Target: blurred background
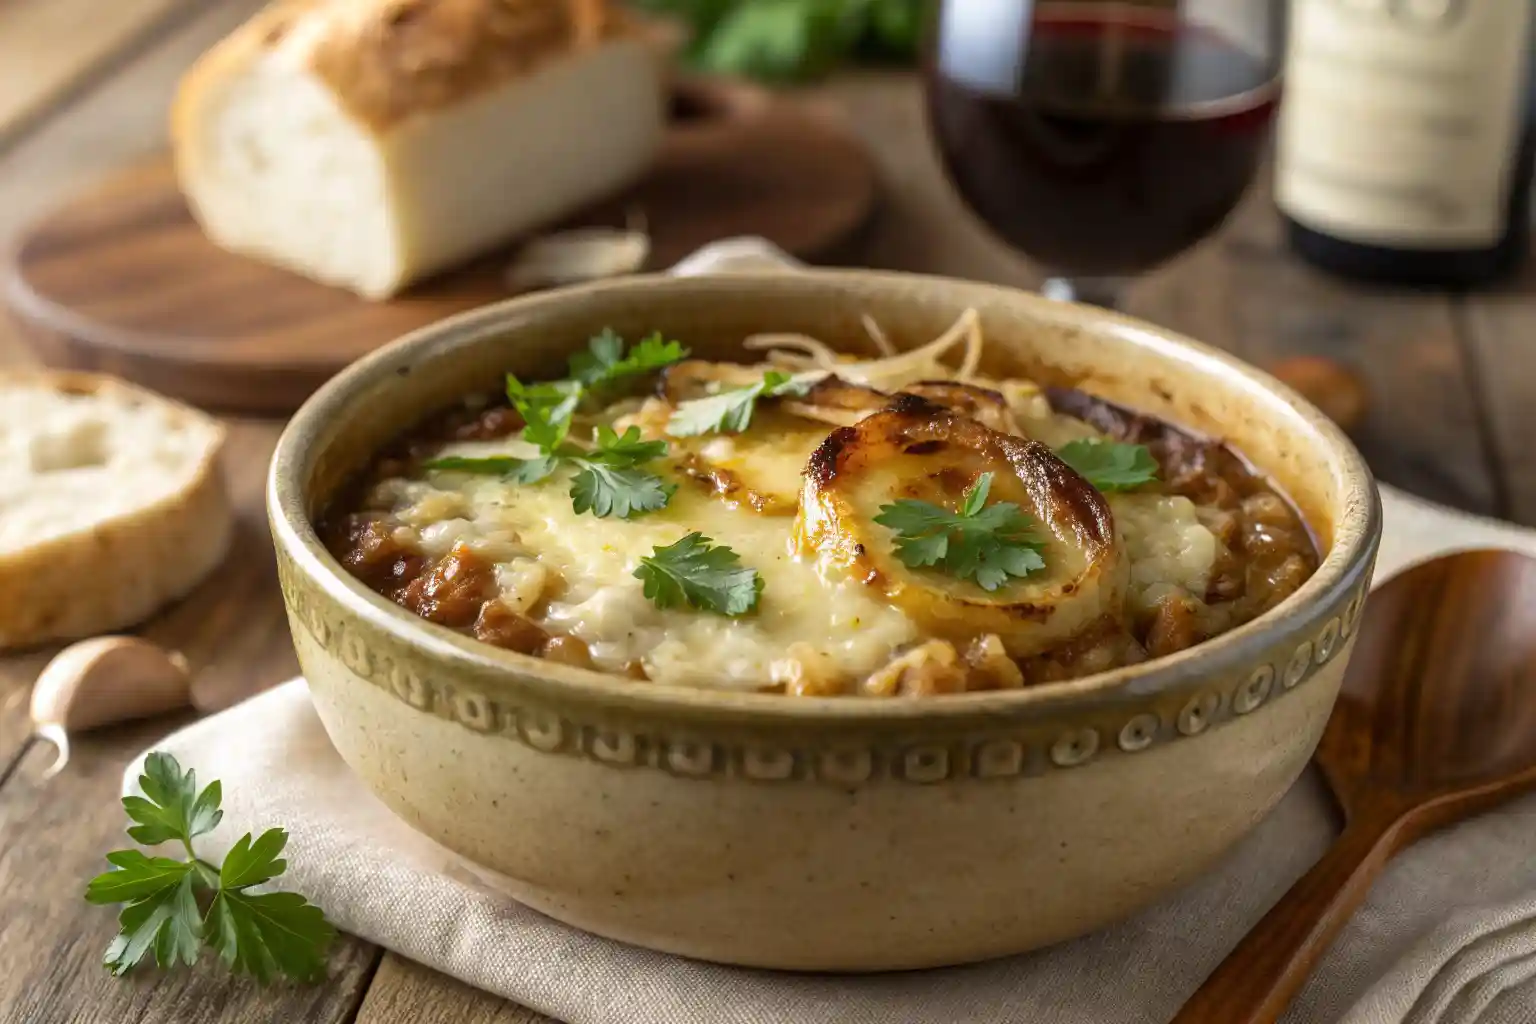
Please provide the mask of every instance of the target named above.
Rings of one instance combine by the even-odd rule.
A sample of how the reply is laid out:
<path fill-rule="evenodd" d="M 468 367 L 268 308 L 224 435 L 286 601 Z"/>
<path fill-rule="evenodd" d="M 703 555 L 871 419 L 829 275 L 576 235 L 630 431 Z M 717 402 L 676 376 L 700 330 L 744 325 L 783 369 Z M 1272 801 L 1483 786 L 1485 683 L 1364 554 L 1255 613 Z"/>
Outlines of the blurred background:
<path fill-rule="evenodd" d="M 1530 7 L 1524 0 L 1485 6 L 1448 0 L 1306 0 L 1045 4 L 1014 0 L 636 0 L 634 8 L 686 26 L 677 74 L 743 84 L 829 116 L 852 150 L 759 139 L 777 165 L 826 184 L 821 194 L 801 181 L 772 209 L 771 223 L 785 224 L 821 203 L 841 204 L 837 230 L 810 233 L 808 257 L 822 262 L 893 267 L 1039 288 L 1050 275 L 1072 277 L 1044 230 L 1063 221 L 1076 248 L 1097 232 L 1119 253 L 1141 229 L 1132 208 L 1180 216 L 1149 228 L 1144 257 L 1102 276 L 1085 249 L 1082 265 L 1114 286 L 1088 295 L 1285 372 L 1346 420 L 1383 479 L 1463 509 L 1536 524 L 1536 458 L 1527 453 L 1536 372 L 1527 371 L 1526 317 L 1536 313 L 1524 267 L 1529 178 Z M 28 226 L 117 169 L 164 157 L 168 108 L 179 78 L 198 56 L 261 8 L 248 0 L 0 0 L 0 235 L 14 248 Z M 751 176 L 706 174 L 667 192 L 652 230 L 651 266 L 676 254 L 663 237 L 682 219 L 678 247 L 752 219 L 721 214 L 762 203 L 769 186 Z M 1095 166 L 1116 168 L 1110 185 L 1045 147 L 1024 155 L 1020 122 L 1049 125 L 1054 139 L 1121 147 Z M 1091 28 L 1090 61 L 1038 25 L 1078 17 L 1092 23 L 1110 9 L 1135 32 Z M 1123 68 L 1119 89 L 1087 100 L 1073 91 L 1084 69 Z M 12 321 L 2 343 L 15 359 L 34 358 L 36 329 Z M 974 80 L 988 66 L 1009 77 L 1003 87 Z M 616 226 L 636 210 L 613 207 L 598 220 Z M 865 161 L 874 185 L 868 202 L 859 194 Z M 420 307 L 440 294 L 431 288 L 406 298 Z M 1488 39 L 1512 41 L 1492 57 Z"/>

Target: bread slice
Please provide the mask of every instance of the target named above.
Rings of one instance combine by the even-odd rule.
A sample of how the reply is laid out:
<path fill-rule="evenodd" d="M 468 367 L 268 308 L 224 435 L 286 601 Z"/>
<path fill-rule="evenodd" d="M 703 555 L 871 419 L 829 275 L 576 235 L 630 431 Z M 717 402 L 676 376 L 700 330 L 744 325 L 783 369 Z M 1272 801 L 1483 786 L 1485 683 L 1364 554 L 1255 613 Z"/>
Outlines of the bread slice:
<path fill-rule="evenodd" d="M 217 459 L 225 436 L 221 425 L 201 413 L 115 379 L 87 374 L 0 372 L 0 649 L 114 631 L 144 620 L 168 602 L 187 593 L 223 560 L 232 532 L 232 515 Z"/>
<path fill-rule="evenodd" d="M 181 81 L 173 110 L 171 128 L 178 180 L 201 227 L 220 246 L 377 299 L 621 189 L 651 165 L 663 136 L 662 33 L 602 0 L 291 0 L 267 8 L 205 54 Z"/>

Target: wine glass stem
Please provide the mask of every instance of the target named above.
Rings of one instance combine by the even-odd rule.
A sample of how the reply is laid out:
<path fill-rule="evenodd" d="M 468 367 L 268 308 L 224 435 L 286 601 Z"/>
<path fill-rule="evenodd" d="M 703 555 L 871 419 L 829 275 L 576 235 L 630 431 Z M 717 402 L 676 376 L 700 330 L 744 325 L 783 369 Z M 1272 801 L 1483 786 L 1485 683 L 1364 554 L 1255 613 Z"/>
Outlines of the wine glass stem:
<path fill-rule="evenodd" d="M 1056 300 L 1089 304 L 1111 309 L 1119 309 L 1125 281 L 1121 278 L 1115 277 L 1054 276 L 1046 279 L 1041 286 L 1041 293 L 1047 297 Z"/>

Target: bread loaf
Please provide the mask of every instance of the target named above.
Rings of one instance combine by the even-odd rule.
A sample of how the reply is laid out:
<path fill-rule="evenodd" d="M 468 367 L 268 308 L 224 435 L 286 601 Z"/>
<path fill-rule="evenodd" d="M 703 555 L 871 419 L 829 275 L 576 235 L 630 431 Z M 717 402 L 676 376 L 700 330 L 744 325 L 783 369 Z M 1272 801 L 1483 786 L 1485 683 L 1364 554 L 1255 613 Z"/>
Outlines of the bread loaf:
<path fill-rule="evenodd" d="M 665 116 L 658 45 L 646 26 L 602 0 L 284 0 L 258 14 L 203 56 L 181 82 L 171 118 L 177 176 L 194 215 L 215 244 L 378 299 L 616 191 L 645 171 L 660 144 Z"/>
<path fill-rule="evenodd" d="M 217 461 L 224 430 L 201 413 L 113 379 L 73 373 L 0 373 L 0 649 L 104 633 L 136 624 L 196 585 L 223 559 L 231 536 L 232 516 Z"/>

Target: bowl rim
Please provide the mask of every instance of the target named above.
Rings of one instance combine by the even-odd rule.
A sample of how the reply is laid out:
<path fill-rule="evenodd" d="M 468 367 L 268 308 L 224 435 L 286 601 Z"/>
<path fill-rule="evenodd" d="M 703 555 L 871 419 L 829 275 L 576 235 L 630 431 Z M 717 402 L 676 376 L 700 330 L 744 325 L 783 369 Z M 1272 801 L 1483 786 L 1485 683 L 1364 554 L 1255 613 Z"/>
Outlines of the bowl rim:
<path fill-rule="evenodd" d="M 598 704 L 613 711 L 714 713 L 731 719 L 860 722 L 968 719 L 1046 713 L 1069 707 L 1142 701 L 1202 679 L 1248 668 L 1285 635 L 1307 629 L 1370 571 L 1379 542 L 1382 516 L 1379 494 L 1367 463 L 1341 429 L 1292 389 L 1237 357 L 1168 329 L 1114 311 L 1058 301 L 1008 286 L 905 271 L 809 268 L 679 276 L 651 273 L 549 290 L 503 300 L 439 320 L 392 341 L 348 366 L 314 393 L 284 426 L 269 468 L 265 501 L 276 546 L 305 575 L 350 614 L 445 666 L 468 668 L 481 683 L 496 675 L 547 698 Z M 593 669 L 582 669 L 500 649 L 421 618 L 391 602 L 348 573 L 325 548 L 307 513 L 303 483 L 311 439 L 370 382 L 429 356 L 437 348 L 476 343 L 486 335 L 598 295 L 663 290 L 728 293 L 745 287 L 795 290 L 807 280 L 825 286 L 851 282 L 900 290 L 914 286 L 958 292 L 957 304 L 1010 303 L 1031 319 L 1107 329 L 1163 357 L 1236 378 L 1239 383 L 1281 398 L 1339 459 L 1347 487 L 1336 512 L 1333 546 L 1303 586 L 1258 618 L 1176 654 L 1083 677 L 1011 690 L 971 692 L 921 700 L 884 700 L 786 695 L 635 681 Z"/>

